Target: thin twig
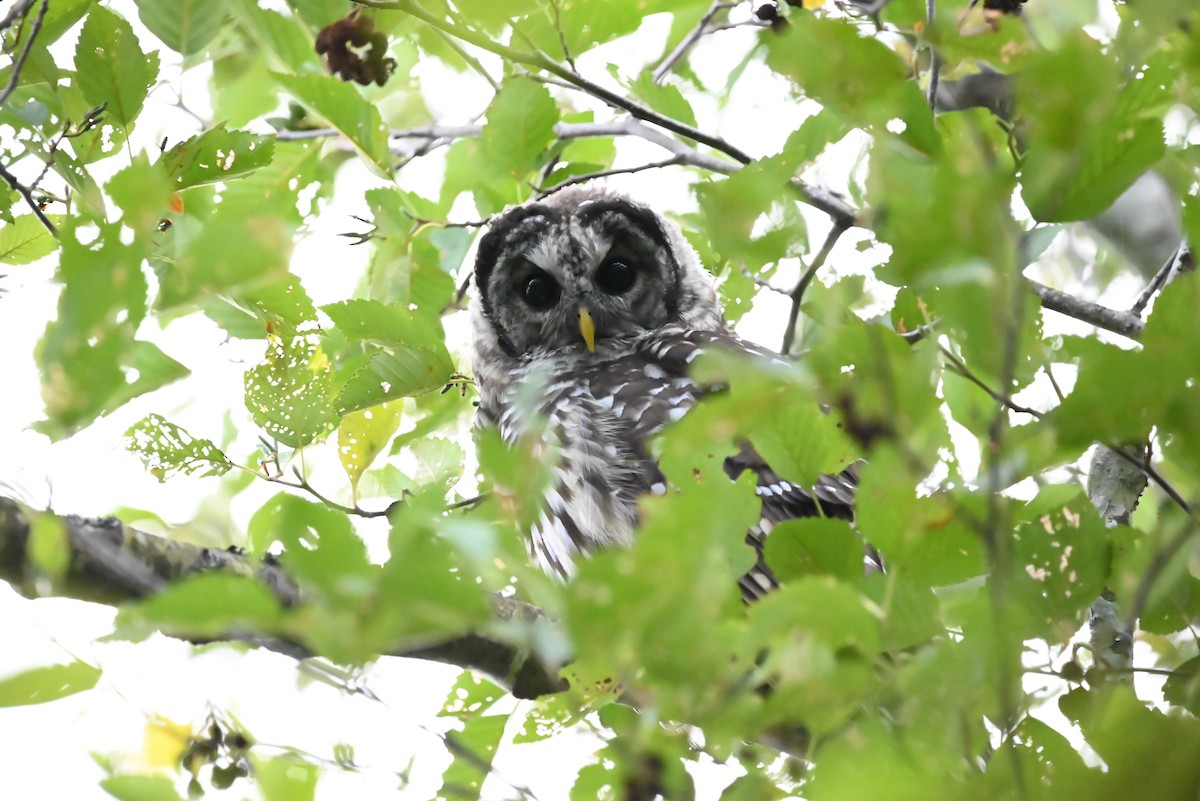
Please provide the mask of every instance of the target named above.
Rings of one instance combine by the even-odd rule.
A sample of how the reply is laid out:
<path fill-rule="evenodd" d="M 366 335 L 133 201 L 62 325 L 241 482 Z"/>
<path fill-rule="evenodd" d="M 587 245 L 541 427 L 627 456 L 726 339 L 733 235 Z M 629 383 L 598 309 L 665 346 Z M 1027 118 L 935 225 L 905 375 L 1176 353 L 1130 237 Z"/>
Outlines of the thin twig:
<path fill-rule="evenodd" d="M 43 0 L 20 54 L 13 62 L 8 83 L 0 95 L 0 108 L 4 105 L 18 86 L 21 72 L 42 26 L 49 4 L 49 0 Z M 0 165 L 0 175 L 9 187 L 20 194 L 36 217 L 51 234 L 57 238 L 57 228 L 48 218 L 34 197 L 32 189 L 21 183 L 4 165 Z M 33 0 L 15 5 L 0 25 L 0 31 L 11 26 L 18 15 L 26 15 L 32 6 Z"/>
<path fill-rule="evenodd" d="M 1131 454 L 1122 447 L 1115 444 L 1101 443 L 1121 458 L 1142 471 L 1145 476 L 1165 493 L 1173 502 L 1177 504 L 1184 513 L 1190 516 L 1194 513 L 1191 505 L 1173 485 L 1151 464 L 1145 459 L 1139 458 L 1135 455 Z"/>
<path fill-rule="evenodd" d="M 722 10 L 734 8 L 738 3 L 715 1 L 705 13 L 697 24 L 663 60 L 653 73 L 652 79 L 655 84 L 661 83 L 679 60 L 695 45 L 704 34 L 713 17 Z"/>
<path fill-rule="evenodd" d="M 443 41 L 476 72 L 487 81 L 495 92 L 500 92 L 501 85 L 484 67 L 481 62 L 463 48 L 454 37 L 441 30 L 435 30 L 436 35 Z"/>
<path fill-rule="evenodd" d="M 11 72 L 8 83 L 5 88 L 0 94 L 0 108 L 4 105 L 15 90 L 19 83 L 20 75 L 41 27 L 49 6 L 49 0 L 42 0 L 41 6 L 30 30 L 21 52 L 11 67 Z M 32 3 L 28 3 L 23 9 L 26 14 Z"/>
<path fill-rule="evenodd" d="M 936 100 L 941 68 L 940 58 L 936 48 L 931 43 L 929 46 L 930 54 L 929 81 L 927 89 L 927 97 L 930 109 L 936 108 Z M 936 9 L 936 0 L 926 0 L 926 31 L 932 30 Z"/>
<path fill-rule="evenodd" d="M 791 307 L 781 346 L 780 353 L 787 354 L 790 350 L 793 344 L 800 306 L 805 292 L 815 277 L 816 273 L 824 264 L 830 252 L 836 243 L 848 228 L 835 223 L 826 238 L 820 250 L 800 278 L 790 294 L 791 302 Z"/>
<path fill-rule="evenodd" d="M 267 477 L 266 480 L 279 485 L 303 491 L 311 495 L 326 506 L 350 515 L 361 517 L 367 519 L 386 517 L 403 504 L 403 500 L 396 500 L 383 509 L 372 511 L 363 509 L 357 506 L 347 506 L 336 502 L 324 496 L 308 483 L 298 468 L 293 467 L 293 473 L 296 478 L 296 482 L 287 481 L 281 477 Z"/>
<path fill-rule="evenodd" d="M 683 157 L 678 155 L 664 160 L 623 168 L 614 168 L 573 176 L 550 187 L 536 186 L 535 190 L 541 195 L 546 195 L 560 190 L 564 188 L 597 179 L 626 174 L 632 174 L 648 170 L 683 164 L 686 163 Z"/>
<path fill-rule="evenodd" d="M 32 191 L 17 180 L 4 166 L 0 164 L 0 178 L 3 178 L 10 188 L 18 192 L 23 198 L 34 214 L 46 229 L 57 238 L 58 234 L 56 226 L 51 222 L 32 195 Z"/>
<path fill-rule="evenodd" d="M 1175 250 L 1153 277 L 1140 294 L 1130 309 L 1130 313 L 1140 316 L 1154 295 L 1158 292 L 1180 271 L 1184 269 L 1191 259 L 1191 251 L 1185 240 Z"/>
<path fill-rule="evenodd" d="M 768 281 L 752 273 L 743 262 L 739 262 L 738 266 L 740 271 L 744 277 L 750 280 L 758 287 L 791 299 L 791 292 L 776 286 L 772 284 Z"/>
<path fill-rule="evenodd" d="M 549 0 L 553 15 L 553 20 L 564 59 L 568 64 L 573 72 L 578 73 L 578 70 L 570 50 L 567 44 L 564 30 L 561 23 L 561 11 L 557 0 Z"/>
<path fill-rule="evenodd" d="M 0 22 L 0 32 L 7 30 L 15 22 L 18 17 L 23 17 L 36 0 L 21 0 L 11 8 L 9 12 Z"/>
<path fill-rule="evenodd" d="M 1030 415 L 1039 419 L 1044 418 L 1044 413 L 1032 408 L 1016 403 L 1012 398 L 994 390 L 975 374 L 970 369 L 967 365 L 945 346 L 939 343 L 938 347 L 954 372 L 974 384 L 1003 406 L 1014 412 Z"/>
<path fill-rule="evenodd" d="M 646 106 L 605 88 L 562 66 L 539 52 L 521 50 L 504 45 L 481 33 L 454 25 L 423 9 L 412 0 L 352 0 L 358 4 L 378 9 L 402 11 L 468 43 L 506 59 L 511 62 L 541 69 L 563 79 L 577 88 L 613 107 L 626 111 L 635 118 L 704 144 L 729 156 L 742 164 L 748 164 L 752 159 L 746 153 L 722 138 L 712 135 L 657 112 Z"/>

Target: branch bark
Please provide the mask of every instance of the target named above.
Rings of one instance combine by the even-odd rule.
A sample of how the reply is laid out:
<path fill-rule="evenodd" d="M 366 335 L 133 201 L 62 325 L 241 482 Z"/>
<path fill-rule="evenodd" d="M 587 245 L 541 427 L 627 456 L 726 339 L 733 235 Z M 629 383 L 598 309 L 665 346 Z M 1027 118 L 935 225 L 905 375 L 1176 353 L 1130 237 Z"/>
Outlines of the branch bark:
<path fill-rule="evenodd" d="M 163 538 L 126 526 L 115 518 L 93 519 L 34 512 L 11 498 L 0 497 L 0 578 L 28 597 L 58 596 L 110 605 L 139 600 L 191 575 L 217 570 L 252 577 L 267 587 L 284 606 L 295 607 L 305 603 L 302 590 L 279 565 L 268 562 L 257 563 L 238 551 L 208 548 Z M 402 647 L 386 655 L 437 661 L 487 673 L 508 688 L 518 698 L 533 698 L 567 689 L 564 681 L 557 676 L 557 666 L 548 667 L 522 645 L 534 627 L 554 624 L 539 608 L 513 598 L 494 596 L 492 604 L 495 622 L 515 629 L 512 642 L 479 632 L 467 632 L 438 643 Z M 29 553 L 31 525 L 39 514 L 51 515 L 66 535 L 69 551 L 68 567 L 57 580 L 47 579 L 32 561 Z M 316 655 L 300 644 L 244 632 L 232 632 L 219 639 L 246 642 L 300 659 Z"/>

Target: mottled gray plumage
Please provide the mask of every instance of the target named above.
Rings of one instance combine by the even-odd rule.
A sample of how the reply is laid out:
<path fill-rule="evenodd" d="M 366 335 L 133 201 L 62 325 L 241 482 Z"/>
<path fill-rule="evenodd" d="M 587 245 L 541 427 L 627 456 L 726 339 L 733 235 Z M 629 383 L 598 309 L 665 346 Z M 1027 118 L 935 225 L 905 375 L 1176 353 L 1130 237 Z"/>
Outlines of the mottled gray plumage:
<path fill-rule="evenodd" d="M 638 521 L 636 501 L 645 493 L 666 493 L 666 480 L 648 453 L 647 442 L 667 424 L 682 417 L 710 389 L 689 377 L 689 365 L 704 348 L 720 348 L 767 359 L 779 357 L 740 339 L 725 322 L 710 277 L 675 226 L 645 206 L 598 187 L 575 187 L 505 212 L 480 241 L 475 268 L 476 295 L 473 302 L 474 370 L 480 393 L 479 422 L 496 424 L 510 443 L 535 426 L 547 425 L 558 451 L 557 482 L 547 493 L 543 512 L 531 536 L 531 553 L 544 568 L 568 577 L 578 556 L 597 548 L 630 544 Z M 751 469 L 756 475 L 764 515 L 746 537 L 759 553 L 758 565 L 740 581 L 746 599 L 758 598 L 777 584 L 761 557 L 763 537 L 781 520 L 819 514 L 852 517 L 854 473 L 823 477 L 815 488 L 801 488 L 776 475 L 747 444 L 724 464 L 731 477 Z M 585 341 L 579 308 L 586 308 L 594 325 L 594 352 Z"/>

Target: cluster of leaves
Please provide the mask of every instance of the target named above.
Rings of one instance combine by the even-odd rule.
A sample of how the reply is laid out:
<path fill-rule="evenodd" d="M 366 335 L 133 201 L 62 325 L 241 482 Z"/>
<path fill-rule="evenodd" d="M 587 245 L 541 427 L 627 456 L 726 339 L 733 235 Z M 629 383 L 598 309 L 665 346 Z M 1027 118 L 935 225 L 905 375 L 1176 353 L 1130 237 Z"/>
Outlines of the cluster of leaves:
<path fill-rule="evenodd" d="M 589 714 L 607 743 L 577 780 L 575 798 L 688 796 L 697 749 L 747 771 L 724 794 L 730 799 L 778 799 L 797 787 L 809 798 L 898 797 L 1127 797 L 1142 792 L 1146 764 L 1165 793 L 1195 787 L 1200 704 L 1184 632 L 1200 610 L 1200 584 L 1187 560 L 1195 518 L 1183 504 L 1148 502 L 1132 527 L 1109 529 L 1067 471 L 1093 443 L 1155 442 L 1157 477 L 1185 501 L 1199 498 L 1200 285 L 1186 277 L 1164 290 L 1138 344 L 1044 333 L 1038 299 L 1022 275 L 1062 225 L 1103 211 L 1147 168 L 1188 192 L 1200 164 L 1186 137 L 1163 135 L 1168 112 L 1200 110 L 1200 58 L 1190 0 L 1114 5 L 1114 33 L 1093 36 L 1094 2 L 994 19 L 982 36 L 963 36 L 961 4 L 893 0 L 868 19 L 807 2 L 774 6 L 786 25 L 745 22 L 757 36 L 723 86 L 707 82 L 682 57 L 664 80 L 651 72 L 721 12 L 695 0 L 395 0 L 368 12 L 341 0 L 291 0 L 282 12 L 248 0 L 137 0 L 138 19 L 187 69 L 209 62 L 214 125 L 167 148 L 135 148 L 149 91 L 169 76 L 128 19 L 97 0 L 57 0 L 5 31 L 11 49 L 31 48 L 0 113 L 10 130 L 0 164 L 36 166 L 28 183 L 48 219 L 0 190 L 0 261 L 16 267 L 58 250 L 59 307 L 37 350 L 47 414 L 39 430 L 61 439 L 190 370 L 157 346 L 147 323 L 201 313 L 237 339 L 262 341 L 263 358 L 245 372 L 245 397 L 204 399 L 246 413 L 245 434 L 269 444 L 253 454 L 237 434 L 219 446 L 153 414 L 129 429 L 129 444 L 157 477 L 254 474 L 285 484 L 293 454 L 337 448 L 353 504 L 326 502 L 297 471 L 303 499 L 282 490 L 255 514 L 238 542 L 257 558 L 275 552 L 306 598 L 288 609 L 248 577 L 202 575 L 121 612 L 127 636 L 151 627 L 202 639 L 242 630 L 283 638 L 344 664 L 488 627 L 566 669 L 570 691 L 539 702 L 516 741 L 546 740 Z M 527 568 L 520 541 L 548 474 L 537 441 L 507 445 L 483 431 L 477 449 L 487 500 L 461 505 L 466 396 L 435 390 L 461 383 L 441 322 L 457 305 L 455 274 L 470 246 L 471 228 L 445 224 L 467 204 L 485 218 L 550 186 L 612 170 L 614 135 L 563 136 L 629 115 L 655 126 L 687 169 L 730 173 L 694 184 L 698 211 L 679 220 L 715 274 L 732 319 L 740 317 L 784 264 L 814 260 L 829 222 L 796 203 L 802 177 L 850 135 L 867 144 L 844 189 L 880 265 L 873 276 L 897 290 L 888 314 L 866 321 L 852 311 L 875 297 L 861 277 L 797 287 L 806 357 L 789 369 L 703 360 L 696 367 L 729 387 L 668 431 L 658 446 L 674 491 L 644 503 L 644 523 L 633 549 L 597 555 L 564 588 Z M 757 517 L 754 487 L 726 480 L 720 463 L 744 437 L 790 480 L 804 483 L 863 458 L 857 521 L 791 520 L 772 531 L 766 556 L 784 588 L 745 609 L 735 582 L 753 561 L 743 533 Z M 290 266 L 294 239 L 320 211 L 349 152 L 378 180 L 368 192 L 370 265 L 356 297 L 317 307 Z M 1103 589 L 1140 613 L 1143 638 L 1175 669 L 1164 713 L 1103 671 L 1083 674 L 1068 644 Z M 774 153 L 745 162 L 740 149 L 701 132 L 692 100 L 752 91 L 749 66 L 791 89 L 770 102 L 820 104 Z M 465 676 L 445 714 L 463 720 L 445 790 L 476 798 L 509 716 L 493 711 L 496 688 Z M 1001 121 L 983 108 L 934 113 L 918 82 L 930 82 L 929 47 L 944 79 L 972 73 L 982 61 L 1015 77 L 1015 116 Z M 479 129 L 446 135 L 426 105 L 419 63 L 435 61 L 493 88 Z M 635 75 L 610 67 L 618 94 L 582 79 L 574 65 L 663 13 L 672 21 L 660 53 Z M 0 682 L 0 703 L 45 700 L 94 685 L 91 668 L 75 666 Z M 490 625 L 487 592 L 511 587 L 561 622 L 551 633 Z M 395 62 L 385 88 L 322 60 L 315 43 L 354 21 L 341 46 L 370 44 L 370 63 Z M 413 159 L 446 144 L 441 180 L 408 190 L 388 130 L 426 128 Z M 392 500 L 387 561 L 373 563 L 354 524 L 362 487 Z M 1060 674 L 1062 727 L 1044 724 L 1046 706 L 1022 681 L 1031 668 Z M 291 764 L 260 761 L 252 768 L 266 798 L 276 798 Z M 148 797 L 145 783 L 118 776 L 105 787 L 119 798 Z M 863 541 L 885 554 L 887 573 L 862 574 Z M 1041 387 L 1044 412 L 1015 404 L 1013 395 Z M 1200 222 L 1190 195 L 1182 215 L 1194 242 Z M 77 33 L 72 68 L 58 62 L 69 32 Z M 776 758 L 806 749 L 815 770 Z M 1102 771 L 1080 755 L 1081 738 L 1105 764 Z M 169 782 L 155 780 L 154 797 L 173 797 Z"/>

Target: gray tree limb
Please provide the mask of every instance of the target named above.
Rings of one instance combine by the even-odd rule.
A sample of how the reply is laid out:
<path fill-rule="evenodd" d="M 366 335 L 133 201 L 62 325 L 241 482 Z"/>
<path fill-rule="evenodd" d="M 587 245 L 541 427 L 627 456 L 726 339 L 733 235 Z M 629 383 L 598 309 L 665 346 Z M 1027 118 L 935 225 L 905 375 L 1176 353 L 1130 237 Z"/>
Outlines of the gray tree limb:
<path fill-rule="evenodd" d="M 37 512 L 10 498 L 0 497 L 0 578 L 28 597 L 57 596 L 111 605 L 145 598 L 177 581 L 196 574 L 218 571 L 253 577 L 267 587 L 284 606 L 293 607 L 305 603 L 302 591 L 278 564 L 254 561 L 238 551 L 213 549 L 163 538 L 126 526 L 115 518 L 93 519 Z M 508 628 L 514 633 L 511 641 L 480 632 L 467 632 L 438 643 L 399 648 L 388 655 L 436 661 L 486 673 L 521 698 L 533 698 L 567 689 L 557 674 L 557 666 L 547 667 L 524 646 L 534 627 L 553 624 L 539 608 L 513 598 L 493 596 L 492 606 L 497 628 Z M 58 578 L 47 578 L 30 557 L 30 529 L 38 515 L 50 515 L 61 527 L 70 551 L 67 567 Z M 299 659 L 315 656 L 301 644 L 245 632 L 230 632 L 220 639 L 249 643 Z"/>

